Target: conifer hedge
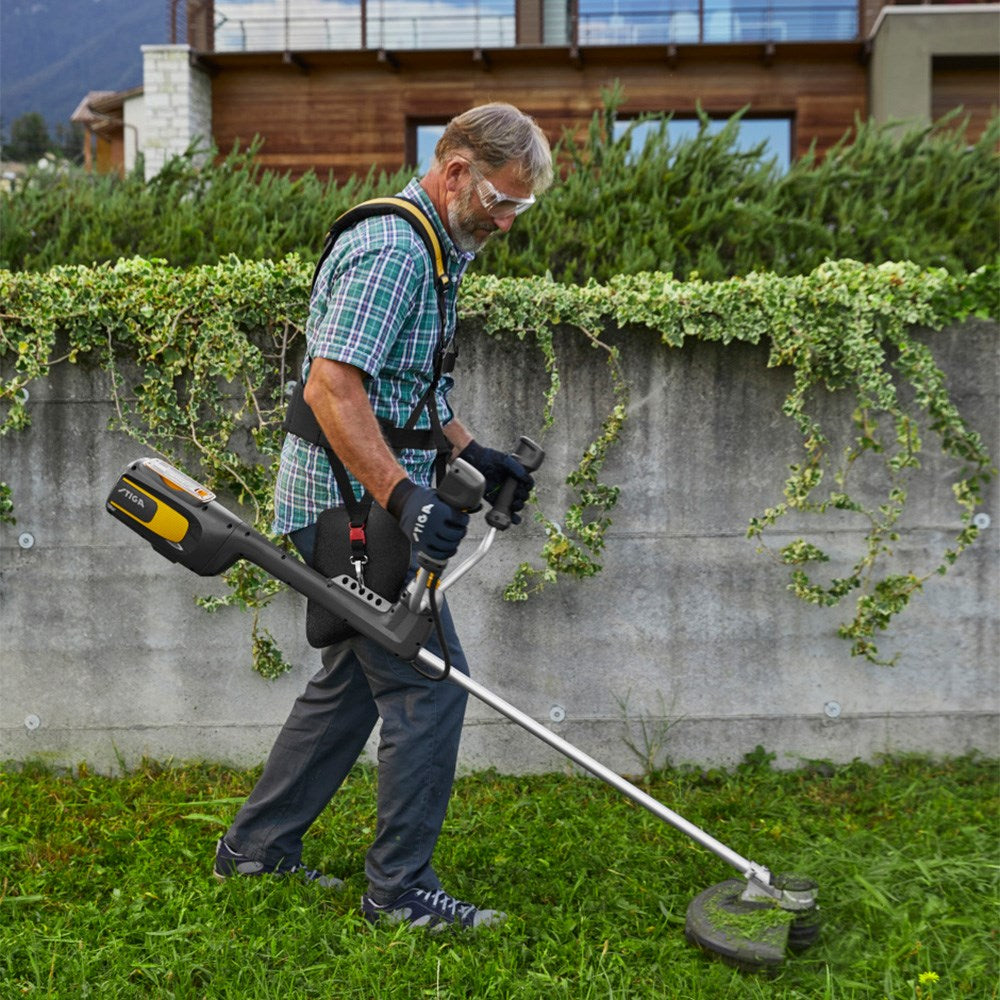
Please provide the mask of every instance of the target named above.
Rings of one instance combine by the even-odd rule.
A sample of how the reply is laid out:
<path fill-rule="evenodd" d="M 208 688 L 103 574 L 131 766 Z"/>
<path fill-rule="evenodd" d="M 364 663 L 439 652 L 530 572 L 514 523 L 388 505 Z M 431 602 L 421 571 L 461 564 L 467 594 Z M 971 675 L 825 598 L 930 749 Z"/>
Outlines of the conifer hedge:
<path fill-rule="evenodd" d="M 504 278 L 546 274 L 563 283 L 606 282 L 616 275 L 655 271 L 714 280 L 761 270 L 781 275 L 807 274 L 828 259 L 854 259 L 868 264 L 901 259 L 954 272 L 972 271 L 996 255 L 1000 204 L 996 152 L 1000 136 L 1000 118 L 995 119 L 972 146 L 954 120 L 899 136 L 887 128 L 861 122 L 823 158 L 806 155 L 781 175 L 762 146 L 742 152 L 736 146 L 739 114 L 718 134 L 710 134 L 706 117 L 696 138 L 673 144 L 664 117 L 642 148 L 632 148 L 634 125 L 618 140 L 613 140 L 614 102 L 594 116 L 582 140 L 567 136 L 556 146 L 561 178 L 533 210 L 520 218 L 508 236 L 487 246 L 474 268 Z M 138 173 L 123 178 L 68 172 L 37 176 L 0 200 L 0 269 L 37 271 L 64 264 L 90 265 L 136 256 L 163 260 L 174 266 L 211 265 L 232 254 L 243 260 L 278 260 L 292 252 L 314 259 L 330 222 L 342 211 L 364 198 L 398 192 L 410 178 L 410 172 L 370 175 L 339 184 L 310 174 L 295 180 L 260 169 L 251 152 L 235 152 L 202 169 L 193 153 L 175 159 L 149 184 Z"/>

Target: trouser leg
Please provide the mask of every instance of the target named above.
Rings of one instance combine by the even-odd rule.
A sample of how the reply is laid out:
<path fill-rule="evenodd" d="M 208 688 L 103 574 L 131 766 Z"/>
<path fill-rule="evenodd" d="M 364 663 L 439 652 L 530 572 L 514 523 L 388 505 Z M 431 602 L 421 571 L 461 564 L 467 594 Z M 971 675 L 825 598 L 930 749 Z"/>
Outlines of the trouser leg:
<path fill-rule="evenodd" d="M 382 721 L 378 758 L 378 813 L 375 839 L 365 858 L 370 896 L 381 905 L 389 904 L 408 888 L 440 889 L 441 885 L 432 867 L 432 857 L 445 818 L 454 777 L 467 696 L 465 690 L 446 681 L 431 680 L 420 675 L 411 664 L 405 663 L 365 639 L 357 643 L 357 654 L 364 666 Z M 442 603 L 442 623 L 454 670 L 469 672 L 447 605 Z M 442 655 L 435 635 L 425 645 L 430 652 Z"/>
<path fill-rule="evenodd" d="M 303 835 L 331 799 L 358 758 L 377 721 L 377 708 L 363 670 L 348 642 L 323 650 L 324 664 L 295 703 L 269 755 L 263 773 L 225 836 L 228 844 L 233 849 L 265 864 L 294 864 L 300 861 Z"/>
<path fill-rule="evenodd" d="M 423 677 L 412 665 L 387 653 L 375 643 L 359 637 L 323 651 L 324 665 L 294 705 L 256 785 L 225 837 L 232 849 L 267 864 L 299 862 L 303 834 L 328 803 L 359 756 L 380 715 L 382 723 L 378 760 L 378 814 L 375 840 L 365 858 L 370 895 L 378 904 L 388 904 L 408 888 L 438 889 L 440 884 L 431 863 L 450 799 L 467 697 L 465 690 L 456 685 Z M 469 672 L 446 602 L 441 603 L 442 628 L 454 671 Z M 443 654 L 435 634 L 430 635 L 425 647 L 437 656 Z M 302 545 L 303 555 L 310 562 L 310 546 Z"/>
<path fill-rule="evenodd" d="M 362 667 L 347 642 L 322 650 L 323 666 L 296 701 L 269 755 L 263 773 L 224 838 L 232 849 L 269 865 L 299 863 L 303 835 L 335 793 L 360 754 L 377 721 L 377 709 Z M 313 524 L 290 535 L 306 562 L 312 565 L 316 528 Z"/>

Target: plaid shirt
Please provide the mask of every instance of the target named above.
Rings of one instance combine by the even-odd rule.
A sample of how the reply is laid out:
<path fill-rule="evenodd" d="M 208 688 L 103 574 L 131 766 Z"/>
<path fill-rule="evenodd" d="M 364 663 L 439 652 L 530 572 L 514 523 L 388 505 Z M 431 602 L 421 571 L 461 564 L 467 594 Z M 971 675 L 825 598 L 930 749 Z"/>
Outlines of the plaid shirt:
<path fill-rule="evenodd" d="M 341 235 L 321 269 L 312 294 L 306 331 L 307 355 L 302 374 L 307 377 L 310 357 L 322 357 L 353 365 L 365 373 L 365 382 L 375 415 L 403 427 L 433 379 L 433 359 L 441 332 L 433 265 L 419 236 L 408 221 L 393 214 L 367 218 Z M 288 433 L 283 444 L 275 492 L 274 532 L 287 533 L 312 524 L 323 510 L 343 503 L 324 450 Z M 454 247 L 429 198 L 415 179 L 399 195 L 416 202 L 433 223 L 441 241 L 451 282 L 447 291 L 448 317 L 445 341 L 455 335 L 457 287 L 472 257 Z M 418 484 L 430 485 L 435 452 L 405 449 L 397 456 L 409 476 Z M 435 393 L 442 425 L 454 416 L 446 400 L 454 380 L 443 375 Z M 421 429 L 430 427 L 430 416 L 424 410 L 416 426 Z M 351 477 L 358 497 L 363 488 Z"/>

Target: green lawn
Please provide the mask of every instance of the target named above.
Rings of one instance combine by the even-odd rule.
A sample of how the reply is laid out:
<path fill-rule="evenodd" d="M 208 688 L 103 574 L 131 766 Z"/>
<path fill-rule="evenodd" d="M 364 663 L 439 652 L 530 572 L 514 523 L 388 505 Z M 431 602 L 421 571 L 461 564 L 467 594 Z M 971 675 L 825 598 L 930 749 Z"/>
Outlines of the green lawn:
<path fill-rule="evenodd" d="M 944 763 L 908 758 L 873 766 L 816 764 L 794 772 L 772 772 L 759 752 L 733 773 L 664 769 L 643 782 L 650 793 L 746 856 L 779 872 L 805 873 L 819 882 L 824 927 L 818 943 L 771 975 L 741 973 L 689 946 L 683 934 L 686 906 L 699 891 L 735 874 L 722 862 L 601 783 L 580 776 L 509 777 L 487 774 L 463 777 L 457 785 L 436 865 L 449 892 L 510 913 L 507 924 L 472 935 L 369 928 L 359 916 L 364 850 L 373 826 L 374 771 L 360 767 L 309 835 L 304 862 L 348 879 L 343 893 L 274 879 L 218 884 L 209 873 L 215 841 L 256 775 L 212 766 L 162 767 L 150 764 L 120 778 L 55 773 L 33 766 L 0 770 L 0 997 L 161 997 L 290 1000 L 297 998 L 657 998 L 996 998 L 998 986 L 998 762 L 973 757 Z"/>

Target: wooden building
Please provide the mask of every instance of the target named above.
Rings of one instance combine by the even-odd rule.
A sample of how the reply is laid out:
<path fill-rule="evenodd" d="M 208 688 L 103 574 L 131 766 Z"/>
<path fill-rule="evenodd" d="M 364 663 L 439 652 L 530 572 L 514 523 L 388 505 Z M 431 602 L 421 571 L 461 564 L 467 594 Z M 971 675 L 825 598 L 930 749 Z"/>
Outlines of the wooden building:
<path fill-rule="evenodd" d="M 602 103 L 602 92 L 617 83 L 624 97 L 618 114 L 625 119 L 650 111 L 690 119 L 699 110 L 725 119 L 738 110 L 787 134 L 789 157 L 799 157 L 814 144 L 821 154 L 849 130 L 857 117 L 930 119 L 961 103 L 973 113 L 975 131 L 997 110 L 1000 4 L 884 6 L 876 0 L 716 0 L 635 0 L 627 13 L 607 0 L 470 0 L 468 22 L 455 14 L 447 24 L 406 22 L 401 4 L 351 8 L 309 0 L 260 0 L 256 3 L 190 0 L 168 0 L 177 32 L 175 45 L 144 47 L 144 108 L 137 147 L 146 154 L 147 174 L 156 172 L 165 157 L 184 150 L 200 134 L 224 153 L 259 138 L 262 164 L 297 175 L 310 170 L 338 177 L 419 163 L 426 140 L 453 114 L 489 100 L 508 100 L 534 116 L 554 142 L 565 129 L 583 128 Z"/>
<path fill-rule="evenodd" d="M 103 91 L 92 91 L 87 94 L 72 114 L 70 121 L 84 126 L 83 156 L 85 169 L 105 173 L 115 171 L 122 172 L 130 154 L 134 160 L 136 135 L 135 128 L 129 136 L 124 117 L 125 104 L 141 97 L 142 87 L 123 92 Z M 132 148 L 126 152 L 126 145 L 131 137 Z"/>

